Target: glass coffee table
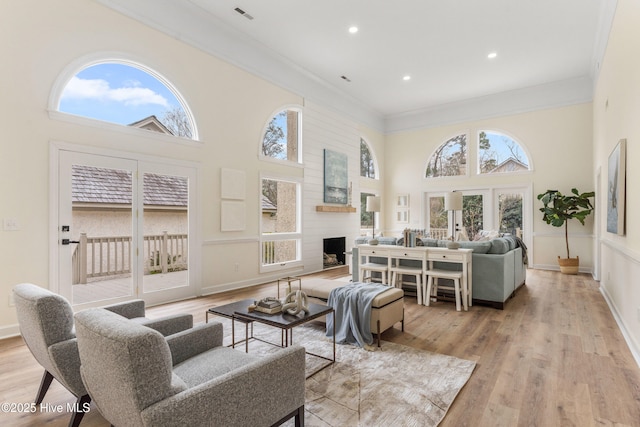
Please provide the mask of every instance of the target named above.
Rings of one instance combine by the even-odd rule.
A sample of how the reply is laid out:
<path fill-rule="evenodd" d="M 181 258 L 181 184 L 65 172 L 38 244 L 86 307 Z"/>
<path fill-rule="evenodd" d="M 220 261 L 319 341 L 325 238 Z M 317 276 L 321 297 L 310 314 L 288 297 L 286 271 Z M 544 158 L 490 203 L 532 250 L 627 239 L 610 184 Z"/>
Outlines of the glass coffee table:
<path fill-rule="evenodd" d="M 258 322 L 263 324 L 281 329 L 281 347 L 287 347 L 293 344 L 293 328 L 323 316 L 328 315 L 332 315 L 334 311 L 332 307 L 319 304 L 311 303 L 308 305 L 309 313 L 300 313 L 297 315 L 292 315 L 284 312 L 273 314 L 268 314 L 256 311 L 249 312 L 247 308 L 256 301 L 252 299 L 246 299 L 239 301 L 215 307 L 209 308 L 206 313 L 206 321 L 208 322 L 210 314 L 225 317 L 232 320 L 232 347 L 244 341 L 245 343 L 245 351 L 248 352 L 248 344 L 250 339 L 256 339 L 274 345 L 278 345 L 268 341 L 262 340 L 253 335 L 253 322 Z M 307 378 L 311 376 L 335 362 L 336 349 L 335 332 L 335 322 L 333 322 L 333 351 L 332 358 L 306 351 L 308 354 L 326 360 L 329 362 L 321 366 L 313 372 L 308 375 Z M 237 342 L 235 340 L 235 320 L 245 324 L 245 339 Z"/>

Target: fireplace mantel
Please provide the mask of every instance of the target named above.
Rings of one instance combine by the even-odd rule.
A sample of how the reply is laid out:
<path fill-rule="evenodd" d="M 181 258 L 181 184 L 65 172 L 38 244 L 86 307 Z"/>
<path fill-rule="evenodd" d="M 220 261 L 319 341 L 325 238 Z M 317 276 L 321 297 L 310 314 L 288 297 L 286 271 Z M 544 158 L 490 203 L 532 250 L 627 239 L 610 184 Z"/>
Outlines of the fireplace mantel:
<path fill-rule="evenodd" d="M 345 213 L 354 213 L 356 212 L 356 208 L 352 206 L 343 206 L 323 205 L 317 205 L 316 207 L 316 211 L 319 212 Z"/>

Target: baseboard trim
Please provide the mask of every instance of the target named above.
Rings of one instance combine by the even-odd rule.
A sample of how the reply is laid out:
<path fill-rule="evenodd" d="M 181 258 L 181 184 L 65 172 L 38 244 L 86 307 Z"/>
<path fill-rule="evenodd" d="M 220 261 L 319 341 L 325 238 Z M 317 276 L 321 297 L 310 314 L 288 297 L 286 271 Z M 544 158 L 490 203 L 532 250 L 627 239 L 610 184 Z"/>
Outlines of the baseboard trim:
<path fill-rule="evenodd" d="M 600 291 L 604 298 L 627 344 L 631 352 L 631 353 L 640 368 L 640 347 L 634 341 L 631 336 L 628 332 L 626 326 L 619 313 L 615 305 L 609 295 L 606 289 L 600 286 Z"/>
<path fill-rule="evenodd" d="M 0 327 L 0 339 L 2 339 L 14 337 L 20 335 L 19 326 L 18 324 L 13 324 L 15 325 L 10 325 L 2 327 Z"/>

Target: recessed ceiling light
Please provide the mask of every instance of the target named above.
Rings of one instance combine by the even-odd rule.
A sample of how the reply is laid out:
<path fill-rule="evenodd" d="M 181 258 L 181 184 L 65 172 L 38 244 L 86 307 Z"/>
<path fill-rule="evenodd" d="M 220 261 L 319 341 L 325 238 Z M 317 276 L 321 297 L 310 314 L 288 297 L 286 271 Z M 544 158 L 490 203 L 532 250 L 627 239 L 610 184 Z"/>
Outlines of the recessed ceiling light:
<path fill-rule="evenodd" d="M 497 53 L 496 52 L 492 52 L 487 55 L 487 56 L 489 59 L 493 59 L 497 57 Z"/>
<path fill-rule="evenodd" d="M 405 81 L 409 81 L 411 78 L 411 76 L 409 75 L 405 75 L 404 77 L 403 75 L 403 80 Z"/>
<path fill-rule="evenodd" d="M 358 32 L 358 27 L 356 26 L 351 26 L 352 27 L 349 27 L 348 31 L 350 32 L 348 33 L 354 34 Z"/>

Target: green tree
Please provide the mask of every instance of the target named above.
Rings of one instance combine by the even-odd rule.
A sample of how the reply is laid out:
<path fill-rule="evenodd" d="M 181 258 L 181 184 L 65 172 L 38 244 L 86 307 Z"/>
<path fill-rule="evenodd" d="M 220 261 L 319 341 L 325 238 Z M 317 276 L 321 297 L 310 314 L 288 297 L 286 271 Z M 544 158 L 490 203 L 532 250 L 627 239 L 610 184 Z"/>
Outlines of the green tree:
<path fill-rule="evenodd" d="M 375 178 L 375 169 L 372 155 L 366 142 L 361 138 L 360 147 L 360 176 L 364 177 Z"/>
<path fill-rule="evenodd" d="M 463 224 L 469 240 L 473 240 L 478 231 L 483 229 L 483 198 L 481 195 L 463 196 Z"/>

